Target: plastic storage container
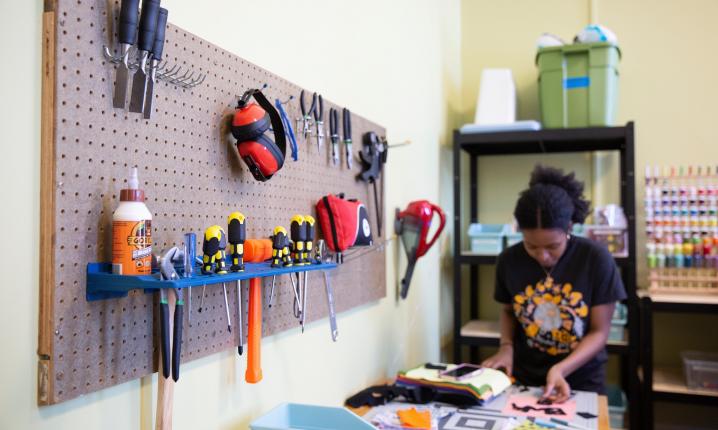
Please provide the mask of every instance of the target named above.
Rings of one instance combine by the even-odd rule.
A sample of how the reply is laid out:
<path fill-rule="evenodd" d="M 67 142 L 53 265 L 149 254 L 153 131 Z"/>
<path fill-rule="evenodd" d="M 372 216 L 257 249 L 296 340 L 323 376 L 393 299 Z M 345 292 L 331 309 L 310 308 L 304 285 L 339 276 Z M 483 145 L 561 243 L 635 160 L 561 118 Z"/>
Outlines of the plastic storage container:
<path fill-rule="evenodd" d="M 681 353 L 683 363 L 686 382 L 689 388 L 698 389 L 718 390 L 718 353 L 714 353 L 694 351 L 685 351 Z"/>
<path fill-rule="evenodd" d="M 507 248 L 512 246 L 523 241 L 523 234 L 520 232 L 510 232 L 506 234 L 506 246 Z"/>
<path fill-rule="evenodd" d="M 539 69 L 539 93 L 542 121 L 544 128 L 557 128 L 603 126 L 613 125 L 616 117 L 618 94 L 618 65 L 621 55 L 618 47 L 606 42 L 573 44 L 540 48 L 535 59 Z"/>
<path fill-rule="evenodd" d="M 608 384 L 606 388 L 606 392 L 608 399 L 608 405 L 611 429 L 622 429 L 626 428 L 625 418 L 627 407 L 627 398 L 624 392 L 617 386 Z"/>
<path fill-rule="evenodd" d="M 344 408 L 288 403 L 283 403 L 250 424 L 250 429 L 255 430 L 368 430 L 376 430 L 373 426 L 355 414 Z"/>
<path fill-rule="evenodd" d="M 621 303 L 617 303 L 612 317 L 610 331 L 608 340 L 613 341 L 623 341 L 624 339 L 625 328 L 627 321 L 627 306 Z"/>
<path fill-rule="evenodd" d="M 487 255 L 497 255 L 501 253 L 504 247 L 504 240 L 510 226 L 504 224 L 484 224 L 474 223 L 469 226 L 468 233 L 470 240 L 470 250 L 472 254 Z"/>

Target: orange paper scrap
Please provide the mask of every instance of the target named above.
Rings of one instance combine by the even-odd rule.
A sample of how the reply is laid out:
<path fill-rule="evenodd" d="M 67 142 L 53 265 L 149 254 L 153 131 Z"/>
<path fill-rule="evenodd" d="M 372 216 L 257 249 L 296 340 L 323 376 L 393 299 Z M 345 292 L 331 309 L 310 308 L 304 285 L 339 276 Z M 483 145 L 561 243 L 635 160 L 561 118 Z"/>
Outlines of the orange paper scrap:
<path fill-rule="evenodd" d="M 411 408 L 407 409 L 396 411 L 402 425 L 407 428 L 431 430 L 431 415 L 430 411 L 417 411 L 416 408 Z"/>

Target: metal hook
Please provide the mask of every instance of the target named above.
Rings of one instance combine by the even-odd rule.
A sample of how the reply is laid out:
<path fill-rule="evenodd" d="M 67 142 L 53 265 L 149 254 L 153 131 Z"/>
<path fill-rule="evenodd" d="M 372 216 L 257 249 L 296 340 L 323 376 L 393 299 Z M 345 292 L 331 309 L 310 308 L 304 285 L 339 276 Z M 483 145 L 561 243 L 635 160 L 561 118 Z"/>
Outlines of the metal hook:
<path fill-rule="evenodd" d="M 191 83 L 192 84 L 188 87 L 186 88 L 192 88 L 202 83 L 203 83 L 206 78 L 207 75 L 205 74 L 200 76 L 202 77 L 201 78 Z"/>
<path fill-rule="evenodd" d="M 191 71 L 192 70 L 187 70 L 183 76 L 177 77 L 178 73 L 179 75 L 179 70 L 175 76 L 176 77 L 170 78 L 170 82 L 175 85 L 181 83 L 181 81 L 185 79 L 189 76 L 191 76 L 192 75 L 188 75 Z"/>
<path fill-rule="evenodd" d="M 171 76 L 179 71 L 180 67 L 177 65 L 173 65 L 169 70 L 159 73 L 158 74 L 158 78 L 164 80 Z M 164 67 L 162 68 L 166 67 L 166 63 Z"/>
<path fill-rule="evenodd" d="M 122 57 L 121 56 L 117 57 L 112 54 L 109 48 L 105 45 L 103 45 L 103 49 L 105 58 L 109 61 L 114 64 L 116 64 L 122 61 Z"/>
<path fill-rule="evenodd" d="M 285 101 L 278 100 L 281 105 L 285 105 L 289 103 L 290 101 L 294 99 L 294 96 L 290 95 L 288 99 Z"/>
<path fill-rule="evenodd" d="M 166 81 L 169 83 L 173 83 L 174 79 L 178 76 L 181 71 L 181 66 L 176 66 L 176 70 L 174 66 L 169 72 L 167 72 L 162 74 L 161 79 Z"/>
<path fill-rule="evenodd" d="M 185 75 L 181 77 L 176 79 L 174 83 L 179 85 L 182 86 L 186 84 L 191 81 L 194 75 L 194 72 L 190 70 L 189 69 Z M 190 73 L 188 77 L 187 73 Z"/>

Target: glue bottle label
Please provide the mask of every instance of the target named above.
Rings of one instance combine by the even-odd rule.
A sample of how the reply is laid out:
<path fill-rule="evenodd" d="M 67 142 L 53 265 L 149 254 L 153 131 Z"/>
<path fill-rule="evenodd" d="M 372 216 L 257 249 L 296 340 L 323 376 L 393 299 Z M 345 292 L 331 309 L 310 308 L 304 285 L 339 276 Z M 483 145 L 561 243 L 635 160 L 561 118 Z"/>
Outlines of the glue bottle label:
<path fill-rule="evenodd" d="M 112 259 L 113 265 L 121 265 L 123 275 L 147 275 L 151 274 L 151 259 L 152 247 L 151 224 L 151 220 L 145 220 L 141 221 L 113 221 L 113 257 Z"/>

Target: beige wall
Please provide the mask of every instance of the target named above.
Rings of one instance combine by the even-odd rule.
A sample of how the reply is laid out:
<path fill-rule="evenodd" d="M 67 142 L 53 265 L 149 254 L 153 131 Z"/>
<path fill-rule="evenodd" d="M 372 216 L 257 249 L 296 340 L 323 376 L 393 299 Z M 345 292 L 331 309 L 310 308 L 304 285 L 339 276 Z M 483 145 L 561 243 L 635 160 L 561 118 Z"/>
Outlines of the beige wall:
<path fill-rule="evenodd" d="M 514 70 L 519 94 L 519 118 L 538 118 L 534 40 L 543 30 L 568 38 L 590 21 L 591 14 L 617 32 L 623 52 L 619 122 L 637 121 L 637 170 L 649 164 L 694 163 L 717 159 L 716 130 L 711 121 L 718 115 L 715 48 L 718 34 L 711 29 L 718 14 L 718 4 L 712 0 L 634 0 L 630 1 L 528 0 L 436 0 L 379 2 L 285 1 L 214 1 L 212 9 L 181 0 L 164 0 L 171 21 L 305 87 L 318 89 L 326 96 L 386 126 L 391 141 L 411 139 L 413 145 L 396 149 L 390 156 L 385 221 L 390 222 L 394 208 L 420 197 L 438 201 L 449 214 L 452 209 L 451 129 L 473 119 L 480 70 L 485 67 L 509 67 Z M 406 261 L 395 243 L 389 249 L 387 299 L 339 315 L 340 342 L 331 344 L 325 320 L 312 324 L 304 335 L 285 333 L 266 339 L 263 345 L 265 381 L 255 387 L 243 383 L 244 363 L 230 351 L 187 364 L 176 392 L 176 428 L 245 428 L 248 422 L 283 400 L 338 404 L 351 392 L 392 374 L 400 367 L 439 358 L 439 349 L 448 345 L 451 337 L 451 241 L 454 236 L 450 219 L 446 234 L 417 268 L 408 302 L 396 304 L 393 291 Z M 0 428 L 150 428 L 155 380 L 134 381 L 56 406 L 39 409 L 35 404 L 37 314 L 39 189 L 40 33 L 41 2 L 1 2 L 0 31 L 3 36 L 6 65 L 0 72 L 3 100 L 0 108 L 5 147 L 2 169 L 3 195 L 8 210 L 1 215 L 6 234 L 3 244 L 4 302 L 0 317 L 0 382 Z M 481 165 L 481 219 L 500 223 L 509 217 L 513 201 L 535 159 L 496 159 Z M 717 350 L 716 341 L 701 335 L 700 328 L 715 325 L 715 317 L 671 316 L 659 318 L 655 333 L 667 347 L 657 349 L 658 361 L 676 362 L 676 350 L 688 346 Z M 599 157 L 593 160 L 580 156 L 540 157 L 541 161 L 576 169 L 588 182 L 590 195 L 607 202 L 616 198 L 612 187 L 593 179 L 615 174 L 615 162 Z M 482 299 L 482 315 L 496 314 L 488 295 Z M 491 273 L 483 273 L 484 285 L 490 285 Z M 310 48 L 312 41 L 319 41 L 319 49 Z"/>
<path fill-rule="evenodd" d="M 387 168 L 386 225 L 391 225 L 394 209 L 420 197 L 438 201 L 438 143 L 447 136 L 445 130 L 449 115 L 444 101 L 448 92 L 458 89 L 458 1 L 422 0 L 349 2 L 319 1 L 217 1 L 200 3 L 176 0 L 165 0 L 162 4 L 170 10 L 170 21 L 298 84 L 321 92 L 327 97 L 387 127 L 390 141 L 412 139 L 412 145 L 392 150 Z M 398 270 L 395 261 L 402 252 L 394 242 L 388 250 L 387 299 L 338 315 L 340 341 L 331 343 L 326 319 L 311 324 L 302 336 L 295 330 L 264 339 L 262 352 L 264 376 L 262 383 L 252 386 L 244 383 L 245 358 L 239 359 L 232 350 L 184 365 L 182 378 L 175 391 L 175 428 L 239 429 L 280 402 L 288 401 L 338 405 L 351 393 L 393 375 L 400 368 L 439 358 L 439 248 L 432 249 L 417 267 L 408 301 L 395 302 L 396 271 L 403 271 L 404 257 Z M 2 214 L 6 235 L 3 245 L 4 300 L 0 316 L 0 428 L 26 429 L 117 428 L 151 428 L 156 377 L 134 381 L 55 406 L 37 408 L 35 394 L 38 296 L 39 186 L 40 44 L 42 1 L 12 2 L 1 0 L 0 25 L 7 67 L 0 71 L 3 101 L 0 105 L 5 154 L 0 171 L 7 211 Z"/>

